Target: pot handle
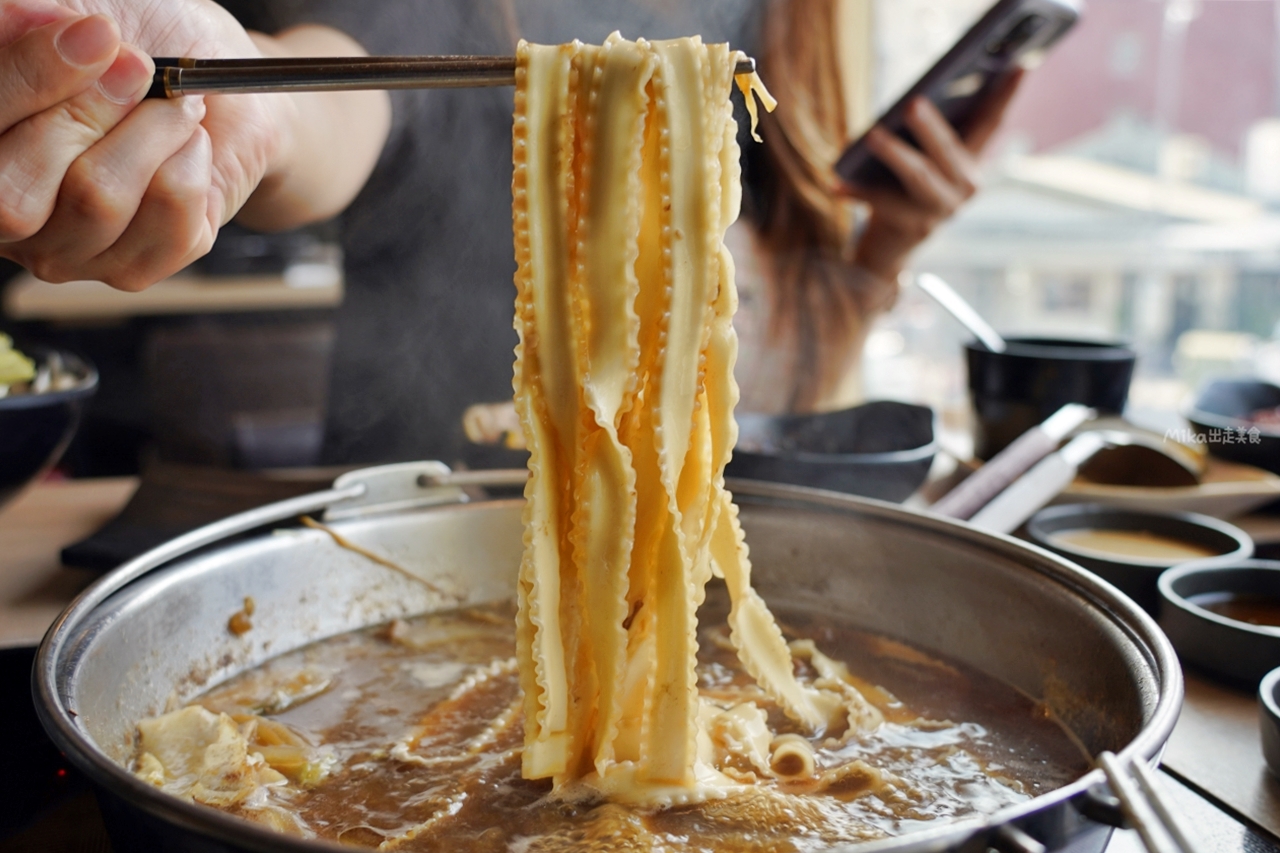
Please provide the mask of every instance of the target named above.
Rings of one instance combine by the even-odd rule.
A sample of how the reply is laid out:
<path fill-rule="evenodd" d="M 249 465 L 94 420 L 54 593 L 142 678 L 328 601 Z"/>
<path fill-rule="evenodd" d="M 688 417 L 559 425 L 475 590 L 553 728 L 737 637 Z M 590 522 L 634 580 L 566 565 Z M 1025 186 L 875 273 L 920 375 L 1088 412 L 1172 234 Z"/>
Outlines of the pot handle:
<path fill-rule="evenodd" d="M 237 535 L 274 523 L 321 511 L 338 502 L 355 499 L 364 494 L 365 486 L 359 483 L 351 484 L 282 501 L 234 515 L 181 535 L 133 559 L 104 576 L 85 590 L 54 620 L 38 650 L 34 674 L 38 704 L 59 709 L 59 717 L 54 721 L 57 725 L 70 727 L 74 724 L 66 709 L 66 697 L 53 694 L 61 689 L 53 667 L 69 634 L 66 627 L 80 622 L 105 600 L 132 582 L 179 557 Z"/>
<path fill-rule="evenodd" d="M 998 853 L 1045 853 L 1047 848 L 1039 841 L 1013 824 L 1005 824 L 996 829 L 995 834 L 986 841 L 989 850 L 998 851 Z"/>
<path fill-rule="evenodd" d="M 321 511 L 336 503 L 357 498 L 364 494 L 365 488 L 362 484 L 354 483 L 342 487 L 300 496 L 260 507 L 225 518 L 179 536 L 141 555 L 113 570 L 83 592 L 55 621 L 46 635 L 46 642 L 60 630 L 64 623 L 78 621 L 110 596 L 137 579 L 183 555 L 234 536 L 274 523 Z"/>
<path fill-rule="evenodd" d="M 364 515 L 426 505 L 467 501 L 463 487 L 485 485 L 517 485 L 527 479 L 526 470 L 501 471 L 453 472 L 441 462 L 416 462 L 359 469 L 340 476 L 331 489 L 288 499 L 233 515 L 181 535 L 125 563 L 86 589 L 54 620 L 37 652 L 35 688 L 51 707 L 62 709 L 58 725 L 73 725 L 61 697 L 54 697 L 57 681 L 53 666 L 68 635 L 66 625 L 79 623 L 107 598 L 146 574 L 182 556 L 231 537 L 272 524 L 322 512 L 332 519 L 336 508 L 353 510 L 344 515 Z"/>
<path fill-rule="evenodd" d="M 1195 853 L 1196 848 L 1187 837 L 1175 818 L 1172 809 L 1160 791 L 1158 783 L 1153 772 L 1140 757 L 1125 763 L 1112 752 L 1103 752 L 1098 757 L 1097 763 L 1107 776 L 1108 785 L 1119 801 L 1120 808 L 1128 824 L 1137 830 L 1148 853 Z"/>
<path fill-rule="evenodd" d="M 195 550 L 268 525 L 323 511 L 327 520 L 469 500 L 464 488 L 469 486 L 520 485 L 528 478 L 524 469 L 463 472 L 454 472 L 444 463 L 427 461 L 387 465 L 355 470 L 340 476 L 329 489 L 266 505 L 222 519 L 177 537 L 139 556 L 109 573 L 82 593 L 55 621 L 45 638 L 54 636 L 64 623 L 77 621 L 123 587 L 153 570 Z"/>
<path fill-rule="evenodd" d="M 1140 757 L 1125 761 L 1109 751 L 1099 754 L 1096 764 L 1103 771 L 1114 797 L 1108 796 L 1100 783 L 1086 791 L 1077 806 L 1083 816 L 1096 823 L 1116 828 L 1136 829 L 1148 853 L 1196 853 L 1196 849 L 1178 824 L 1168 803 L 1162 794 L 1153 772 Z M 1041 842 L 1013 824 L 1003 824 L 983 840 L 989 850 L 1004 853 L 1045 853 L 1046 847 Z"/>
<path fill-rule="evenodd" d="M 426 461 L 393 464 L 357 470 L 341 475 L 334 483 L 335 490 L 358 485 L 364 487 L 360 496 L 335 503 L 326 509 L 325 520 L 330 521 L 411 509 L 447 503 L 460 503 L 470 500 L 465 488 L 484 486 L 520 486 L 528 480 L 527 469 L 462 471 L 455 472 L 442 462 Z"/>

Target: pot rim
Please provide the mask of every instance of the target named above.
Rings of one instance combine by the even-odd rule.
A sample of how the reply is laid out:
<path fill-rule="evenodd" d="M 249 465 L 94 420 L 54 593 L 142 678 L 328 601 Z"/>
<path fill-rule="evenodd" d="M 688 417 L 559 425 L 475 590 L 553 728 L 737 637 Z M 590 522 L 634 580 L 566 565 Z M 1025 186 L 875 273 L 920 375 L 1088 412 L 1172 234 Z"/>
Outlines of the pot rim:
<path fill-rule="evenodd" d="M 939 453 L 939 442 L 935 437 L 925 444 L 902 450 L 866 453 L 823 453 L 811 451 L 778 451 L 734 450 L 734 457 L 749 457 L 754 460 L 775 460 L 827 466 L 836 465 L 890 465 L 920 462 L 930 459 Z"/>
<path fill-rule="evenodd" d="M 151 571 L 199 548 L 225 540 L 228 536 L 322 509 L 343 500 L 358 500 L 366 493 L 359 481 L 362 474 L 383 471 L 377 468 L 346 475 L 330 490 L 287 500 L 217 522 L 162 545 L 107 574 L 81 593 L 54 622 L 39 646 L 32 674 L 33 696 L 38 717 L 55 745 L 95 783 L 151 815 L 216 839 L 258 851 L 351 851 L 351 846 L 319 839 L 299 839 L 203 805 L 186 802 L 143 782 L 110 758 L 79 726 L 63 695 L 61 672 L 70 670 L 84 650 L 74 641 L 99 607 L 113 594 Z M 959 521 L 881 501 L 805 487 L 741 480 L 728 480 L 732 493 L 768 502 L 834 508 L 945 533 L 965 543 L 1024 558 L 1025 567 L 1063 585 L 1105 614 L 1157 675 L 1156 702 L 1136 736 L 1117 753 L 1119 762 L 1156 761 L 1173 729 L 1182 704 L 1183 678 L 1173 647 L 1152 618 L 1110 583 L 1044 548 L 1003 535 L 986 532 Z M 933 849 L 947 839 L 962 840 L 1082 796 L 1106 781 L 1102 770 L 1094 768 L 1072 783 L 981 818 L 963 818 L 907 835 L 855 845 L 859 851 Z M 476 508 L 520 500 L 474 502 Z M 441 508 L 459 508 L 455 502 Z"/>

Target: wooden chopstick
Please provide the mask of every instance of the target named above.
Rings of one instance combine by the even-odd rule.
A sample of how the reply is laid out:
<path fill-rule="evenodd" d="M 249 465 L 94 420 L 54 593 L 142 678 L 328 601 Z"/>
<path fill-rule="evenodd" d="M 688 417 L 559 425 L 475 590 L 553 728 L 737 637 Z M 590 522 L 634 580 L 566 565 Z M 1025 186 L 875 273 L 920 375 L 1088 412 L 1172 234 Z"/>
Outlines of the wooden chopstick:
<path fill-rule="evenodd" d="M 148 98 L 173 98 L 191 94 L 254 93 L 506 86 L 515 85 L 516 59 L 512 56 L 399 56 L 231 59 L 155 58 L 156 73 Z M 737 62 L 735 74 L 753 73 L 755 69 L 755 60 L 748 58 Z"/>

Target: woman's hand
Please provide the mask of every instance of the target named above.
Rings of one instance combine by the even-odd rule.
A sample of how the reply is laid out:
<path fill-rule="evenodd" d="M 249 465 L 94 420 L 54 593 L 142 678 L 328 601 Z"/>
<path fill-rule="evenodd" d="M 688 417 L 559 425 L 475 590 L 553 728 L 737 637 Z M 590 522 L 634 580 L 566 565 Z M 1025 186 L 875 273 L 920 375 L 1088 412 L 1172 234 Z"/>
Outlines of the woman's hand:
<path fill-rule="evenodd" d="M 1011 74 L 982 106 L 963 139 L 930 101 L 922 97 L 914 100 L 906 112 L 905 122 L 921 146 L 917 149 L 878 125 L 867 137 L 869 150 L 899 178 L 902 189 L 870 189 L 845 185 L 844 191 L 870 205 L 870 217 L 854 253 L 857 264 L 885 280 L 896 280 L 911 252 L 979 190 L 979 157 L 999 125 L 1024 73 L 1020 71 Z"/>
<path fill-rule="evenodd" d="M 211 0 L 0 0 L 0 255 L 17 261 L 45 280 L 98 279 L 121 289 L 138 290 L 180 269 L 208 251 L 220 227 L 253 199 L 248 212 L 257 227 L 291 227 L 338 212 L 358 191 L 379 153 L 390 118 L 384 93 L 361 93 L 340 103 L 325 96 L 250 95 L 142 101 L 153 71 L 149 56 L 250 57 L 264 54 L 360 52 L 358 46 L 335 31 L 305 26 L 276 39 L 251 35 Z M 344 112 L 360 119 L 348 134 L 337 126 Z M 315 162 L 331 150 L 339 164 Z"/>

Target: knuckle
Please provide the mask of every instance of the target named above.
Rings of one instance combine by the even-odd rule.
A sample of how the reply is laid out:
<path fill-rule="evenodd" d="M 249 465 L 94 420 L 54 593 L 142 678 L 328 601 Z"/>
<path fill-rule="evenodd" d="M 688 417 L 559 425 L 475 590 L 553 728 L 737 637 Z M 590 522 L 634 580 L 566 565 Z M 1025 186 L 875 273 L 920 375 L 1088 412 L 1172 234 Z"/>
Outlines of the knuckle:
<path fill-rule="evenodd" d="M 197 206 L 202 216 L 204 211 L 206 188 L 197 182 L 182 175 L 180 170 L 161 170 L 152 182 L 147 194 L 149 203 L 153 204 L 167 215 L 186 217 Z"/>
<path fill-rule="evenodd" d="M 0 241 L 7 242 L 18 242 L 27 240 L 37 234 L 44 224 L 43 218 L 32 216 L 26 208 L 30 207 L 21 198 L 11 203 L 0 199 Z"/>
<path fill-rule="evenodd" d="M 118 270 L 106 272 L 98 277 L 102 281 L 115 289 L 127 292 L 140 292 L 155 283 L 130 271 L 126 267 Z"/>
<path fill-rule="evenodd" d="M 92 108 L 90 99 L 82 95 L 65 101 L 58 110 L 65 122 L 77 136 L 81 137 L 83 144 L 88 144 L 105 134 L 106 129 L 96 111 Z"/>
<path fill-rule="evenodd" d="M 113 252 L 100 258 L 96 265 L 94 277 L 115 289 L 130 292 L 138 292 L 144 290 L 159 280 L 160 276 L 152 277 L 149 272 L 149 265 L 139 258 L 120 255 Z"/>
<path fill-rule="evenodd" d="M 903 218 L 898 225 L 898 230 L 906 239 L 915 243 L 923 242 L 933 231 L 932 219 L 924 215 L 911 215 Z"/>
<path fill-rule="evenodd" d="M 6 207 L 0 207 L 0 242 L 11 243 L 23 241 L 34 235 L 38 230 L 25 218 Z"/>
<path fill-rule="evenodd" d="M 214 236 L 209 228 L 201 228 L 184 261 L 184 265 L 192 262 L 208 254 L 212 248 L 214 241 Z"/>
<path fill-rule="evenodd" d="M 79 278 L 73 271 L 60 262 L 56 255 L 42 254 L 29 255 L 24 261 L 24 266 L 40 280 L 52 283 L 63 283 Z"/>
<path fill-rule="evenodd" d="M 165 275 L 173 274 L 209 252 L 212 247 L 213 237 L 203 218 L 204 217 L 193 218 L 188 227 L 185 242 L 180 245 L 185 245 L 185 251 L 175 253 L 170 264 L 166 266 Z"/>
<path fill-rule="evenodd" d="M 100 279 L 116 289 L 131 292 L 141 291 L 179 271 L 204 254 L 212 247 L 213 238 L 210 229 L 192 220 L 185 227 L 174 230 L 146 245 L 131 247 L 115 254 L 100 270 Z"/>
<path fill-rule="evenodd" d="M 28 57 L 19 55 L 6 66 L 9 74 L 6 96 L 31 104 L 37 104 L 46 97 L 47 79 L 39 63 L 30 61 Z"/>
<path fill-rule="evenodd" d="M 25 240 L 36 234 L 43 226 L 50 211 L 46 209 L 42 215 L 39 210 L 52 206 L 44 204 L 44 200 L 37 197 L 36 180 L 20 163 L 11 163 L 0 165 L 0 241 L 13 242 Z"/>
<path fill-rule="evenodd" d="M 117 220 L 126 213 L 123 202 L 111 174 L 83 156 L 69 168 L 59 193 L 59 206 L 65 206 L 68 212 L 78 219 L 94 222 L 105 222 Z"/>
<path fill-rule="evenodd" d="M 926 210 L 931 223 L 938 223 L 953 215 L 962 203 L 960 192 L 949 187 L 941 187 Z"/>

